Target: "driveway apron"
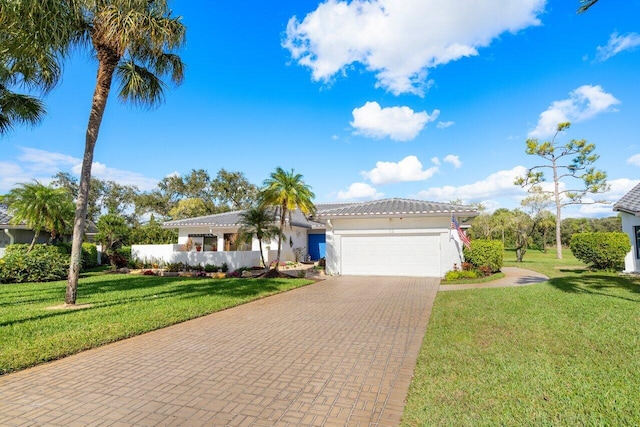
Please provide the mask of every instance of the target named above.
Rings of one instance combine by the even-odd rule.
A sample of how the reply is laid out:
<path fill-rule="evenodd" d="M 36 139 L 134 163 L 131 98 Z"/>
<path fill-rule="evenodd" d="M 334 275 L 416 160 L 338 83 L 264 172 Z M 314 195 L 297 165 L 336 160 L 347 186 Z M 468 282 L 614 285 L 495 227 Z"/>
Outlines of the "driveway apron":
<path fill-rule="evenodd" d="M 0 377 L 0 425 L 103 426 L 161 425 L 250 426 L 395 426 L 399 424 L 408 388 L 438 287 L 438 279 L 398 277 L 366 277 L 344 276 L 335 278 L 72 356 L 55 362 Z"/>

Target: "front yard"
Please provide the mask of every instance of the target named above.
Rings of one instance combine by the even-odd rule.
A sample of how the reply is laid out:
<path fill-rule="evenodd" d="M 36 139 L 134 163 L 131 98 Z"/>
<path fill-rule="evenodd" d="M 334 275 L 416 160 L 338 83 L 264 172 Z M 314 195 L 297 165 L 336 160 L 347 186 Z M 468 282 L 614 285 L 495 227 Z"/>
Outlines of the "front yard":
<path fill-rule="evenodd" d="M 497 289 L 481 289 L 438 293 L 409 394 L 403 420 L 404 426 L 441 425 L 636 425 L 640 417 L 637 395 L 640 384 L 640 280 L 611 273 L 596 273 L 581 269 L 581 264 L 568 253 L 563 260 L 555 260 L 553 253 L 543 254 L 529 251 L 522 266 L 551 276 L 551 281 L 526 287 Z M 505 257 L 506 265 L 516 265 L 508 251 Z"/>
<path fill-rule="evenodd" d="M 54 310 L 49 308 L 63 303 L 66 282 L 35 283 L 0 285 L 0 375 L 59 358 L 84 350 L 204 315 L 276 293 L 313 283 L 305 279 L 214 279 L 128 275 L 99 274 L 80 279 L 78 305 L 91 305 L 86 308 L 74 310 Z"/>

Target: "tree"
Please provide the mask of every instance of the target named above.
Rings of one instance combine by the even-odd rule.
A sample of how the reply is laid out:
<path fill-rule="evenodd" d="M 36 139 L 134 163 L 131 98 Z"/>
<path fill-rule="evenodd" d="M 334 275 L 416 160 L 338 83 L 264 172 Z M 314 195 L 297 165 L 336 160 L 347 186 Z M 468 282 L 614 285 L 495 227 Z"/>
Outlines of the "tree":
<path fill-rule="evenodd" d="M 519 209 L 514 209 L 512 215 L 510 222 L 510 226 L 514 232 L 516 255 L 516 262 L 522 262 L 528 248 L 531 235 L 535 227 L 535 223 L 527 213 Z"/>
<path fill-rule="evenodd" d="M 268 266 L 264 258 L 263 249 L 263 241 L 272 239 L 280 236 L 280 229 L 274 224 L 274 220 L 273 210 L 268 210 L 264 207 L 256 206 L 249 209 L 240 214 L 241 222 L 238 239 L 241 242 L 251 243 L 254 236 L 257 237 L 262 263 L 266 270 Z"/>
<path fill-rule="evenodd" d="M 232 210 L 243 210 L 251 207 L 257 200 L 258 192 L 258 188 L 249 182 L 241 172 L 229 172 L 224 169 L 220 169 L 217 174 L 216 178 L 211 182 L 211 186 L 214 197 L 218 200 L 220 204 L 228 206 Z"/>
<path fill-rule="evenodd" d="M 13 216 L 12 222 L 16 224 L 24 223 L 34 231 L 34 236 L 27 252 L 32 250 L 42 230 L 51 234 L 51 241 L 66 230 L 71 223 L 73 208 L 71 197 L 66 190 L 53 188 L 36 181 L 32 183 L 20 183 L 6 195 L 0 198 L 3 202 L 7 203 L 9 213 Z"/>
<path fill-rule="evenodd" d="M 578 13 L 583 13 L 585 12 L 599 1 L 597 0 L 580 0 L 581 5 L 578 10 Z"/>
<path fill-rule="evenodd" d="M 289 172 L 284 171 L 281 167 L 277 167 L 275 172 L 271 173 L 270 177 L 264 181 L 263 186 L 259 196 L 260 200 L 260 206 L 265 207 L 271 206 L 276 208 L 276 211 L 279 216 L 279 231 L 277 255 L 275 270 L 278 271 L 282 245 L 282 239 L 286 218 L 291 224 L 291 212 L 298 209 L 305 215 L 310 215 L 315 213 L 315 207 L 312 201 L 315 196 L 310 187 L 303 180 L 303 175 L 295 173 L 293 169 Z"/>
<path fill-rule="evenodd" d="M 57 27 L 72 29 L 72 36 L 67 39 L 69 48 L 78 47 L 89 47 L 97 59 L 98 67 L 97 78 L 86 132 L 85 147 L 81 171 L 73 233 L 72 252 L 65 300 L 66 304 L 75 304 L 81 261 L 81 252 L 87 209 L 94 150 L 114 77 L 121 82 L 119 97 L 122 101 L 129 101 L 136 105 L 155 106 L 162 103 L 165 85 L 161 78 L 167 77 L 176 84 L 182 83 L 183 75 L 183 62 L 173 51 L 184 43 L 186 30 L 179 17 L 172 17 L 167 0 L 115 0 L 107 2 L 86 1 L 58 1 L 67 12 L 62 20 L 55 23 Z"/>
<path fill-rule="evenodd" d="M 100 217 L 96 225 L 98 232 L 95 239 L 100 242 L 108 255 L 112 258 L 112 264 L 115 268 L 116 266 L 113 259 L 113 255 L 116 249 L 124 243 L 129 235 L 130 230 L 126 223 L 125 219 L 121 216 L 114 214 L 107 214 Z"/>
<path fill-rule="evenodd" d="M 536 155 L 550 163 L 537 165 L 527 170 L 526 176 L 515 179 L 515 184 L 524 187 L 528 187 L 528 192 L 551 196 L 556 209 L 556 244 L 557 258 L 562 260 L 561 231 L 561 211 L 564 206 L 575 204 L 599 203 L 583 201 L 583 197 L 589 194 L 601 193 L 607 191 L 609 187 L 606 182 L 606 173 L 598 170 L 591 166 L 600 157 L 594 153 L 595 149 L 595 144 L 588 144 L 586 140 L 571 140 L 567 144 L 563 145 L 555 141 L 558 135 L 570 127 L 570 123 L 566 122 L 558 124 L 556 132 L 550 141 L 540 143 L 536 138 L 528 139 L 526 151 L 527 155 Z M 572 178 L 581 181 L 585 188 L 575 189 L 560 188 L 564 178 Z M 545 179 L 543 169 L 550 169 L 553 176 L 553 188 L 549 190 L 544 189 L 541 184 Z M 573 157 L 566 163 L 560 163 L 568 157 Z"/>
<path fill-rule="evenodd" d="M 479 239 L 491 240 L 492 229 L 490 221 L 491 221 L 491 215 L 483 213 L 473 219 L 471 226 L 471 232 L 474 239 Z"/>
<path fill-rule="evenodd" d="M 173 219 L 183 219 L 203 216 L 211 214 L 211 211 L 204 201 L 200 198 L 187 198 L 179 201 L 169 212 L 169 216 Z"/>
<path fill-rule="evenodd" d="M 502 241 L 504 247 L 506 247 L 506 232 L 509 227 L 509 223 L 511 219 L 511 213 L 508 209 L 504 208 L 500 208 L 495 211 L 491 214 L 491 220 L 492 230 L 500 233 Z"/>

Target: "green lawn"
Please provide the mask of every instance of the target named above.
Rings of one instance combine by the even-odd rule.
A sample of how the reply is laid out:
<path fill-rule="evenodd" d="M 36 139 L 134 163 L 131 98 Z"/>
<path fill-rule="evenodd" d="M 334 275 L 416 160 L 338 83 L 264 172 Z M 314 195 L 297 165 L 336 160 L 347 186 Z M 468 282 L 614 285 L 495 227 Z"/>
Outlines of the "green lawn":
<path fill-rule="evenodd" d="M 640 280 L 609 273 L 590 272 L 566 250 L 563 260 L 555 260 L 555 252 L 528 251 L 523 264 L 516 264 L 514 252 L 506 252 L 505 263 L 535 270 L 550 276 L 551 281 L 526 287 L 495 289 L 480 289 L 441 293 L 437 296 L 409 394 L 403 420 L 404 426 L 425 426 L 568 425 L 637 425 L 640 415 L 638 392 L 640 388 Z"/>
<path fill-rule="evenodd" d="M 305 279 L 215 279 L 96 274 L 80 280 L 77 304 L 91 304 L 90 308 L 79 310 L 52 310 L 47 308 L 63 304 L 66 282 L 61 282 L 0 285 L 0 375 L 59 358 L 91 348 L 207 314 L 286 290 L 312 283 Z"/>

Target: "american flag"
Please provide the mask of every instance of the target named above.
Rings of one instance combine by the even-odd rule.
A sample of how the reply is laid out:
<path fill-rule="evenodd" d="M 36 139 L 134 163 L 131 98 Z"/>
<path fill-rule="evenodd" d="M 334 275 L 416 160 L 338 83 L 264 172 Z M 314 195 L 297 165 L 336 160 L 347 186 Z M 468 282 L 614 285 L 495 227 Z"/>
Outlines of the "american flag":
<path fill-rule="evenodd" d="M 452 230 L 456 230 L 460 239 L 467 249 L 470 249 L 470 239 L 460 227 L 457 221 L 453 215 L 452 214 L 451 221 L 451 228 Z"/>

